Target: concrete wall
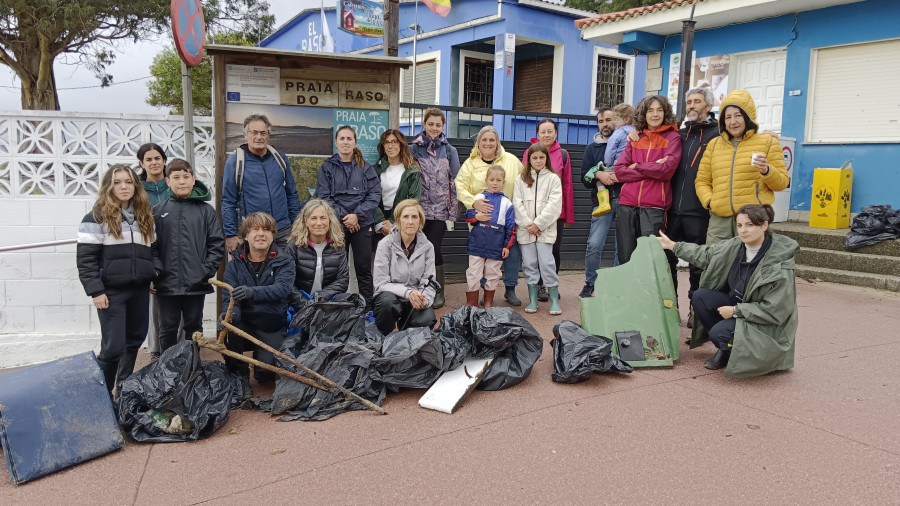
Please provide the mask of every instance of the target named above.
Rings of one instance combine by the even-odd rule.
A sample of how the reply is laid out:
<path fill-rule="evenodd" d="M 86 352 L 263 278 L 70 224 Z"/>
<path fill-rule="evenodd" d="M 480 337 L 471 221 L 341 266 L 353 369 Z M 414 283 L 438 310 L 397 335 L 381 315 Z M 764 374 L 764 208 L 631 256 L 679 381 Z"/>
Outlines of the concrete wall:
<path fill-rule="evenodd" d="M 881 40 L 900 37 L 900 2 L 893 0 L 870 0 L 863 2 L 797 13 L 796 39 L 792 41 L 795 16 L 789 15 L 726 27 L 706 30 L 699 26 L 694 39 L 694 47 L 697 57 L 787 47 L 784 106 L 782 120 L 782 136 L 797 138 L 792 186 L 791 210 L 808 212 L 810 208 L 814 168 L 838 167 L 851 158 L 855 168 L 851 212 L 857 212 L 866 205 L 889 204 L 896 208 L 900 207 L 900 194 L 896 190 L 900 182 L 900 172 L 897 161 L 900 157 L 900 143 L 876 144 L 804 144 L 807 103 L 809 92 L 810 58 L 812 49 L 837 45 Z M 664 76 L 668 76 L 670 55 L 680 52 L 680 33 L 668 39 L 661 61 Z M 833 105 L 839 108 L 853 107 L 852 93 L 846 100 Z M 800 96 L 788 96 L 789 90 L 801 90 Z M 900 104 L 892 103 L 884 106 L 899 110 Z M 865 79 L 879 79 L 875 76 L 858 76 Z"/>

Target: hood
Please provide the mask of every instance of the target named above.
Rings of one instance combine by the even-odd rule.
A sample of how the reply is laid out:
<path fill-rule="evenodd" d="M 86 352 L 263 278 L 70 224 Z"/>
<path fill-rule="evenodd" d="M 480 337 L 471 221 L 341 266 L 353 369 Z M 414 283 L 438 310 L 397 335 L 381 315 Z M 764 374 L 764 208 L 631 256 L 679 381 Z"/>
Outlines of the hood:
<path fill-rule="evenodd" d="M 211 200 L 211 194 L 207 186 L 199 180 L 196 180 L 191 193 L 184 200 L 196 200 L 204 202 L 207 202 Z M 177 198 L 170 187 L 168 191 L 170 198 L 177 199 Z"/>
<path fill-rule="evenodd" d="M 401 234 L 395 222 L 385 239 L 390 241 L 391 247 L 399 251 L 402 251 L 402 243 Z M 421 230 L 416 232 L 416 241 L 417 245 L 429 240 Z M 414 257 L 421 250 L 417 247 L 413 253 Z"/>
<path fill-rule="evenodd" d="M 425 134 L 423 129 L 410 143 L 425 147 L 425 146 L 429 145 L 432 139 Z M 449 144 L 446 135 L 442 132 L 439 137 L 433 139 L 433 140 L 439 144 Z"/>
<path fill-rule="evenodd" d="M 745 135 L 751 131 L 758 132 L 759 126 L 756 122 L 756 109 L 755 104 L 750 94 L 745 90 L 735 90 L 727 95 L 719 107 L 720 116 L 718 121 L 720 132 L 729 140 L 731 137 L 726 128 L 724 122 L 725 108 L 729 106 L 736 106 L 741 110 L 750 121 L 746 126 Z"/>
<path fill-rule="evenodd" d="M 476 160 L 481 158 L 481 155 L 476 144 L 472 149 L 469 158 Z M 498 141 L 498 145 L 496 157 L 494 159 L 495 161 L 503 156 L 505 152 L 505 148 Z"/>

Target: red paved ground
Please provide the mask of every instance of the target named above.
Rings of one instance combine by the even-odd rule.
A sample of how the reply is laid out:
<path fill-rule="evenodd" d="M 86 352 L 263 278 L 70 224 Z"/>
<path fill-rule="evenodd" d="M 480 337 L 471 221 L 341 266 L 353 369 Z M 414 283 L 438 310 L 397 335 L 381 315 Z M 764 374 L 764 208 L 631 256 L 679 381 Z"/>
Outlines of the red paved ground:
<path fill-rule="evenodd" d="M 576 386 L 552 383 L 551 319 L 543 302 L 540 314 L 527 316 L 545 338 L 544 354 L 525 383 L 502 392 L 475 392 L 455 414 L 449 415 L 418 408 L 419 390 L 387 395 L 385 417 L 361 411 L 343 414 L 324 422 L 278 422 L 262 413 L 236 410 L 225 427 L 208 440 L 192 443 L 147 445 L 130 442 L 119 452 L 19 487 L 12 484 L 6 472 L 0 472 L 0 504 L 246 504 L 251 502 L 339 504 L 516 503 L 599 504 L 604 503 L 743 504 L 896 504 L 900 495 L 900 385 L 895 362 L 900 353 L 900 296 L 893 293 L 797 280 L 801 318 L 794 371 L 734 382 L 701 366 L 712 353 L 711 345 L 692 351 L 682 344 L 681 359 L 673 369 L 596 376 Z M 566 274 L 562 285 L 564 318 L 579 321 L 577 295 L 584 277 Z M 448 309 L 464 303 L 463 284 L 448 287 Z"/>

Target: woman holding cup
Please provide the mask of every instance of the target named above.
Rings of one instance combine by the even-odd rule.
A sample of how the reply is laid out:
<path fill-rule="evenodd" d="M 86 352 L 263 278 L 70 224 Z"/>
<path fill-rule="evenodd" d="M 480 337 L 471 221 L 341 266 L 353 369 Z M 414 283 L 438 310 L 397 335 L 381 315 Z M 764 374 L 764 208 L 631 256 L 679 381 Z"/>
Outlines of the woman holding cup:
<path fill-rule="evenodd" d="M 699 201 L 711 211 L 706 243 L 711 244 L 738 236 L 734 216 L 741 207 L 748 204 L 773 204 L 775 196 L 773 192 L 785 189 L 791 181 L 783 159 L 782 148 L 775 136 L 757 132 L 761 129 L 756 122 L 756 108 L 752 98 L 747 90 L 736 90 L 727 95 L 720 106 L 719 127 L 721 135 L 709 142 L 703 155 L 695 182 L 695 187 Z"/>

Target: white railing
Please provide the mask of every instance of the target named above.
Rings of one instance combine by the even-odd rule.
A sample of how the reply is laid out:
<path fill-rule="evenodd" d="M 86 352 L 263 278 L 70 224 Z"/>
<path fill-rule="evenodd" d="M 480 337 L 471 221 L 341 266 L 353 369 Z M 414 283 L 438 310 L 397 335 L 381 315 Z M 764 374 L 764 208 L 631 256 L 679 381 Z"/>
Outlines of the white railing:
<path fill-rule="evenodd" d="M 110 165 L 121 163 L 137 166 L 136 153 L 141 144 L 153 142 L 164 148 L 168 158 L 184 157 L 184 130 L 182 116 L 121 114 L 83 113 L 55 111 L 0 111 L 0 197 L 86 198 L 95 195 L 101 178 Z M 212 184 L 214 173 L 214 151 L 213 122 L 211 117 L 195 117 L 194 122 L 194 153 L 197 176 L 206 183 Z"/>

